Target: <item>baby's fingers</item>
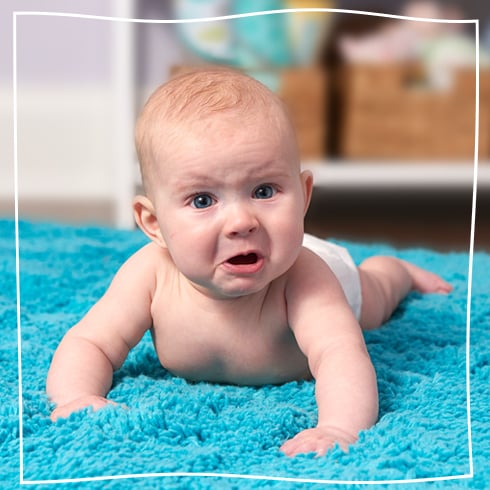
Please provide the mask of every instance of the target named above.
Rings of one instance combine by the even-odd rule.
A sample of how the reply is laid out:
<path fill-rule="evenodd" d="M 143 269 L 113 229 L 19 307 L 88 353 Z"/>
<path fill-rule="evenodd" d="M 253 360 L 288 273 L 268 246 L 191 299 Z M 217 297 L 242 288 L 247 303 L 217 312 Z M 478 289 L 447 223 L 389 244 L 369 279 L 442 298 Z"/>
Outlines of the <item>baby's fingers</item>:
<path fill-rule="evenodd" d="M 308 429 L 301 432 L 294 437 L 283 444 L 280 449 L 286 456 L 292 457 L 298 454 L 312 453 L 313 452 L 317 454 L 317 456 L 324 456 L 329 448 L 334 446 L 334 440 L 330 438 L 326 438 L 321 434 L 318 433 L 317 429 Z"/>
<path fill-rule="evenodd" d="M 102 408 L 108 404 L 116 405 L 114 402 L 110 401 L 103 397 L 94 395 L 89 396 L 81 397 L 65 404 L 59 405 L 55 408 L 51 414 L 50 419 L 54 422 L 60 418 L 66 418 L 72 413 L 91 406 L 93 410 L 96 411 Z"/>
<path fill-rule="evenodd" d="M 335 444 L 339 445 L 343 451 L 347 452 L 349 445 L 353 444 L 357 439 L 357 437 L 343 430 L 333 426 L 318 426 L 314 428 L 304 430 L 288 441 L 283 444 L 280 449 L 288 456 L 294 456 L 298 454 L 315 452 L 319 456 L 324 456 L 329 449 L 333 448 Z"/>

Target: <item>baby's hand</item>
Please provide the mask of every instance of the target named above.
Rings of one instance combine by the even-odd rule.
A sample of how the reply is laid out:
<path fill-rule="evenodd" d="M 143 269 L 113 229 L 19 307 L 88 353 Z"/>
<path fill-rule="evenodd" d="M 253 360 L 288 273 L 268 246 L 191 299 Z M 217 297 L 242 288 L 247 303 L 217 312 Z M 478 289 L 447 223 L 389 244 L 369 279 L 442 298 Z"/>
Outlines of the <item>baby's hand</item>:
<path fill-rule="evenodd" d="M 349 445 L 353 444 L 358 438 L 340 429 L 329 426 L 320 426 L 313 428 L 304 430 L 283 444 L 280 449 L 286 455 L 291 457 L 298 454 L 315 452 L 319 456 L 324 456 L 328 450 L 332 448 L 337 443 L 346 453 Z"/>
<path fill-rule="evenodd" d="M 50 418 L 53 422 L 60 418 L 66 418 L 72 413 L 87 407 L 92 407 L 94 411 L 98 410 L 102 408 L 108 404 L 116 405 L 114 402 L 110 401 L 105 398 L 101 396 L 93 395 L 87 395 L 71 401 L 63 405 L 59 405 L 55 408 L 51 414 Z"/>

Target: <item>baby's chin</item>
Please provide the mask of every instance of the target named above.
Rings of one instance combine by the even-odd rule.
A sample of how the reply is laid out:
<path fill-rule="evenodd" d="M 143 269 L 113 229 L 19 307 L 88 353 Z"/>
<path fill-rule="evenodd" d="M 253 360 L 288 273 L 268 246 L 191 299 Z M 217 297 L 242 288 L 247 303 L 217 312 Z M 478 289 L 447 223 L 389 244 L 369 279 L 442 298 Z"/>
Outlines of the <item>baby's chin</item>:
<path fill-rule="evenodd" d="M 202 295 L 215 300 L 237 300 L 241 298 L 248 297 L 253 295 L 262 293 L 266 289 L 267 289 L 271 282 L 270 280 L 263 281 L 243 280 L 234 281 L 234 284 L 206 284 L 206 285 L 197 283 L 190 281 L 191 285 Z"/>
<path fill-rule="evenodd" d="M 201 289 L 201 292 L 207 296 L 213 298 L 217 300 L 238 300 L 242 298 L 249 297 L 258 294 L 262 293 L 268 287 L 270 283 L 254 287 L 243 287 L 207 289 Z"/>

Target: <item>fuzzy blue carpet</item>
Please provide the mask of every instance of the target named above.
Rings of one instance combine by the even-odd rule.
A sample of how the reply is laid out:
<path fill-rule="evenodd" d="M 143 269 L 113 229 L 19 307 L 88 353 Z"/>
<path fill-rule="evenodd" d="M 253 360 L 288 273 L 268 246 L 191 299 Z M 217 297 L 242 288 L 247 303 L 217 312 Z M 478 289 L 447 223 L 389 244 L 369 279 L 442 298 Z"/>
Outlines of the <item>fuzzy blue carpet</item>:
<path fill-rule="evenodd" d="M 410 294 L 385 327 L 366 334 L 367 344 L 378 374 L 380 398 L 380 418 L 376 426 L 361 434 L 360 440 L 346 455 L 336 448 L 322 459 L 307 455 L 289 459 L 277 451 L 282 441 L 315 422 L 316 412 L 312 381 L 257 388 L 190 383 L 171 375 L 159 366 L 149 337 L 145 337 L 115 376 L 110 398 L 130 408 L 113 407 L 94 413 L 78 413 L 53 425 L 49 419 L 50 407 L 43 388 L 51 356 L 64 333 L 101 296 L 119 265 L 147 240 L 142 234 L 94 227 L 82 228 L 23 222 L 19 223 L 23 400 L 23 468 L 25 481 L 53 480 L 117 475 L 178 472 L 266 476 L 297 479 L 291 481 L 205 476 L 161 476 L 64 484 L 54 488 L 211 488 L 326 488 L 308 480 L 345 481 L 426 479 L 468 474 L 470 470 L 465 360 L 468 253 L 443 254 L 424 249 L 397 250 L 384 245 L 347 244 L 356 262 L 371 254 L 387 253 L 408 259 L 440 274 L 455 286 L 451 296 Z M 471 404 L 473 453 L 475 474 L 473 478 L 412 483 L 410 488 L 490 488 L 490 339 L 490 255 L 475 252 L 471 328 Z M 1 488 L 17 488 L 19 479 L 19 423 L 16 331 L 14 222 L 0 220 L 0 327 L 1 397 L 0 434 Z M 399 484 L 390 483 L 381 488 L 400 488 Z M 347 488 L 337 482 L 327 488 Z"/>

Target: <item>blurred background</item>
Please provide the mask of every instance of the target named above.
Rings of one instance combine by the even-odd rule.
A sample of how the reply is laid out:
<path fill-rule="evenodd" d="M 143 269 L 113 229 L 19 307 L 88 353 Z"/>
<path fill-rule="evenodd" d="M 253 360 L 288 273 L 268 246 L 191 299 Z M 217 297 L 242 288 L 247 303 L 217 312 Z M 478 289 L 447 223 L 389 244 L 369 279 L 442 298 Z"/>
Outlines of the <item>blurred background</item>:
<path fill-rule="evenodd" d="M 13 11 L 21 12 L 15 17 L 19 215 L 22 219 L 105 225 L 129 228 L 133 226 L 131 202 L 140 185 L 133 143 L 134 120 L 148 95 L 176 72 L 200 64 L 224 64 L 242 69 L 277 91 L 287 104 L 297 131 L 303 165 L 314 172 L 316 185 L 312 204 L 306 219 L 306 230 L 323 237 L 361 241 L 382 241 L 398 246 L 423 246 L 441 250 L 467 250 L 470 242 L 475 131 L 475 23 L 414 21 L 355 13 L 295 12 L 245 17 L 239 19 L 181 23 L 127 22 L 123 19 L 193 19 L 288 8 L 325 8 L 358 10 L 426 19 L 480 20 L 479 180 L 475 248 L 490 250 L 490 5 L 476 0 L 375 1 L 357 0 L 101 0 L 5 0 L 0 3 L 1 28 L 0 59 L 0 217 L 13 216 L 14 174 L 13 115 Z M 22 12 L 38 11 L 81 14 L 82 16 L 23 15 Z"/>

